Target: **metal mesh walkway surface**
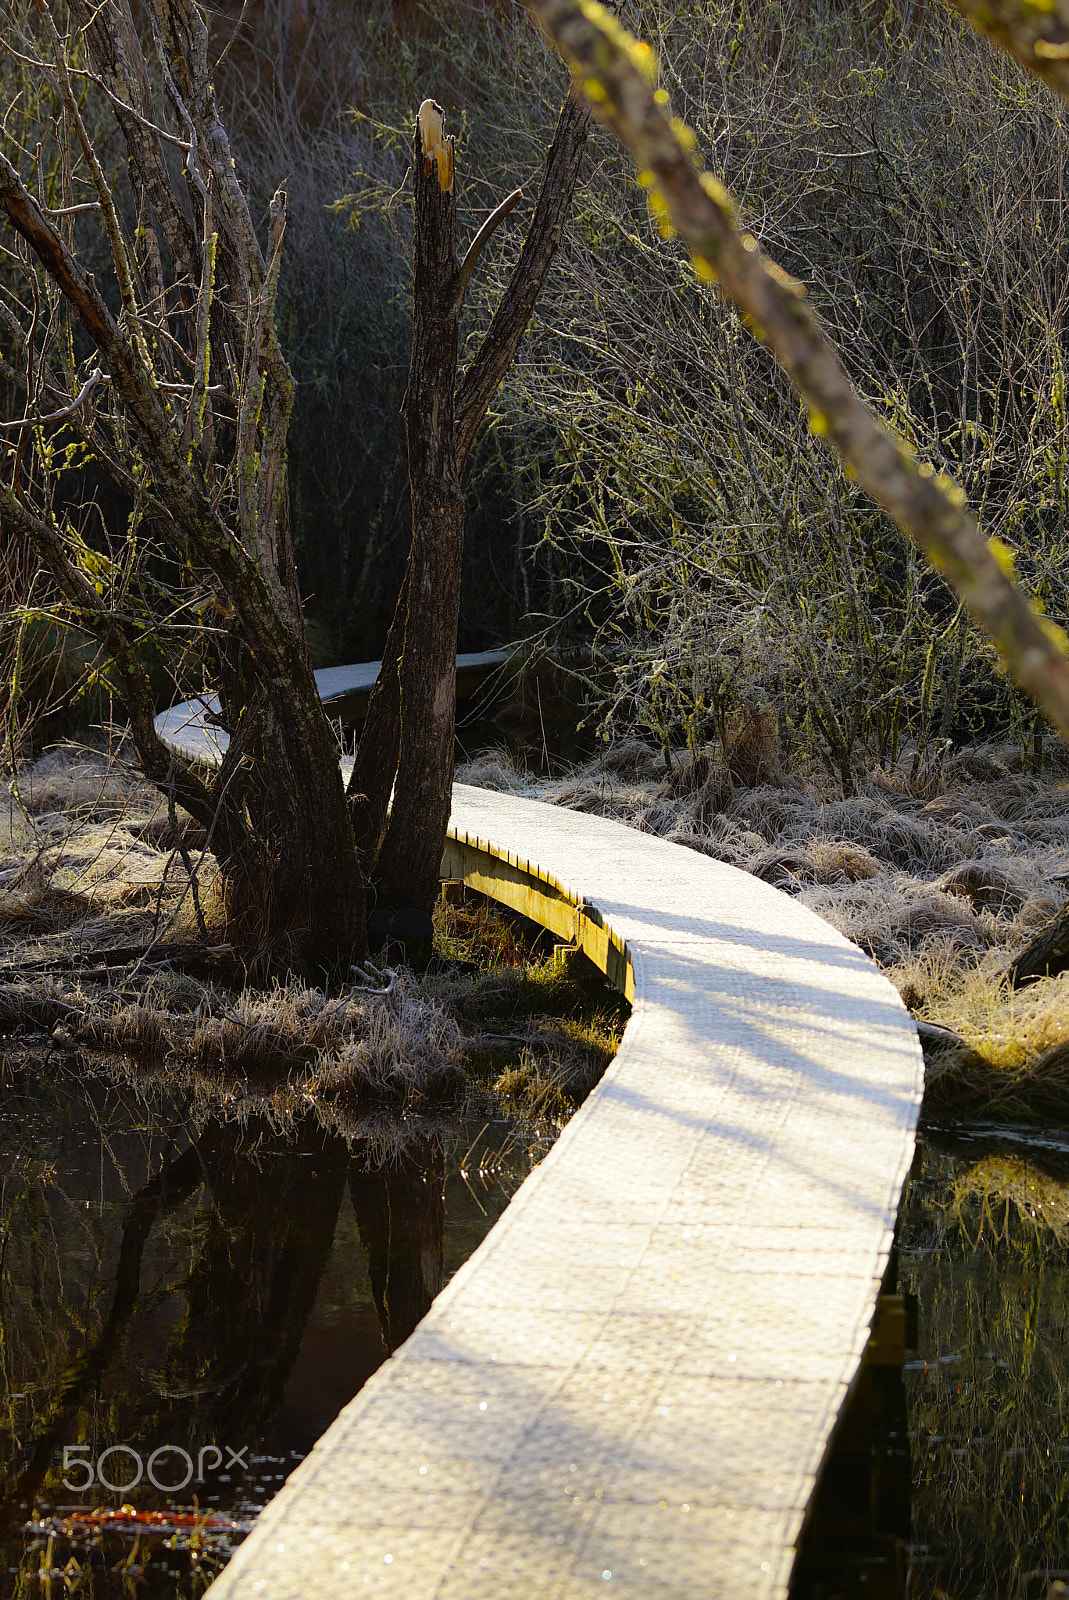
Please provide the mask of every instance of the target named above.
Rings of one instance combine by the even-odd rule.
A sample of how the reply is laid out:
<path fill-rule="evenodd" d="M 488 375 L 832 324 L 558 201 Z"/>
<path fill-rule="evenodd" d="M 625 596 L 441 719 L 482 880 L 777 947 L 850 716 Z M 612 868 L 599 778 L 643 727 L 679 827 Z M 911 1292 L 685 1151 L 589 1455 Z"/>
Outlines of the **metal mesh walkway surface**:
<path fill-rule="evenodd" d="M 792 899 L 734 868 L 603 818 L 457 785 L 449 847 L 475 880 L 527 881 L 589 928 L 601 927 L 633 989 L 633 1014 L 611 1068 L 406 1344 L 371 1378 L 281 1490 L 211 1590 L 212 1600 L 388 1595 L 411 1600 L 577 1600 L 616 1593 L 676 1600 L 744 1600 L 785 1595 L 796 1543 L 830 1434 L 862 1357 L 909 1165 L 922 1088 L 921 1048 L 898 995 L 862 952 Z"/>

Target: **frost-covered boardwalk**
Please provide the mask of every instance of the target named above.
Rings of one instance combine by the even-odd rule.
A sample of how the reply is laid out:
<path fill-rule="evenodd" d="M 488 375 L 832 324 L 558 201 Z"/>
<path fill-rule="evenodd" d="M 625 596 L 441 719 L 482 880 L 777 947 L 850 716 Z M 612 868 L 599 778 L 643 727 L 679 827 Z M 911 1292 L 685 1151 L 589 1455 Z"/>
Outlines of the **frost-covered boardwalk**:
<path fill-rule="evenodd" d="M 367 1383 L 284 1487 L 212 1590 L 213 1600 L 386 1594 L 409 1600 L 568 1600 L 617 1593 L 695 1600 L 783 1595 L 825 1447 L 861 1358 L 889 1250 L 922 1090 L 922 1061 L 914 1030 L 895 992 L 860 951 L 798 903 L 736 869 L 610 821 L 458 784 L 446 870 L 538 910 L 559 930 L 570 918 L 585 946 L 633 995 L 634 1011 L 612 1068 L 410 1339 Z"/>

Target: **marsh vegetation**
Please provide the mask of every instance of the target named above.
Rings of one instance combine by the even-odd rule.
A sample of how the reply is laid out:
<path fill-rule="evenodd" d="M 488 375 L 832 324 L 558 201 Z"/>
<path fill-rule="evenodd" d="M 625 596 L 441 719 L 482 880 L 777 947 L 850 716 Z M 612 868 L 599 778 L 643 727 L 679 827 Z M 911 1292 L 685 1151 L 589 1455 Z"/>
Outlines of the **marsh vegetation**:
<path fill-rule="evenodd" d="M 865 1595 L 877 1600 L 1059 1600 L 1067 1580 L 1066 1546 L 1067 1366 L 1065 1327 L 1065 1263 L 1069 1154 L 1064 1135 L 943 1124 L 926 1127 L 899 1216 L 895 1290 L 906 1302 L 907 1350 L 899 1366 L 867 1361 L 837 1431 L 791 1587 L 792 1600 L 827 1600 Z"/>
<path fill-rule="evenodd" d="M 558 960 L 534 931 L 470 901 L 436 909 L 436 955 L 423 973 L 362 955 L 361 868 L 308 669 L 384 654 L 413 524 L 402 412 L 413 310 L 412 119 L 429 86 L 460 136 L 456 225 L 470 239 L 517 183 L 528 195 L 493 233 L 450 320 L 463 367 L 513 277 L 565 82 L 555 53 L 514 0 L 221 3 L 198 38 L 243 187 L 223 218 L 231 172 L 198 126 L 160 135 L 171 228 L 154 234 L 144 186 L 125 166 L 146 129 L 118 128 L 81 33 L 97 12 L 3 3 L 9 36 L 50 51 L 51 77 L 22 49 L 0 56 L 6 198 L 34 188 L 36 242 L 57 237 L 104 284 L 110 390 L 76 326 L 27 235 L 0 253 L 2 651 L 7 774 L 0 852 L 3 1443 L 15 1593 L 84 1582 L 194 1594 L 240 1528 L 201 1529 L 170 1568 L 144 1532 L 21 1525 L 55 1509 L 57 1446 L 187 1438 L 257 1440 L 259 1478 L 217 1499 L 240 1526 L 358 1380 L 351 1372 L 291 1451 L 267 1437 L 300 1388 L 306 1328 L 318 1353 L 338 1334 L 330 1275 L 340 1249 L 378 1359 L 401 1338 L 446 1272 L 450 1182 L 467 1184 L 466 1248 L 610 1060 L 625 1011 L 581 960 Z M 462 776 L 616 818 L 745 869 L 799 897 L 871 953 L 930 1032 L 926 1114 L 1069 1123 L 1069 977 L 1013 983 L 1012 958 L 1065 905 L 1069 826 L 1065 747 L 1011 680 L 953 588 L 825 447 L 837 420 L 799 399 L 745 312 L 696 276 L 659 193 L 597 127 L 538 311 L 468 457 L 458 641 L 462 650 L 522 640 L 521 699 L 541 736 L 579 720 L 598 757 L 536 781 L 521 760 L 491 750 Z M 663 90 L 735 197 L 754 249 L 800 283 L 859 394 L 897 442 L 917 493 L 968 501 L 995 575 L 1016 572 L 1026 620 L 1055 659 L 1068 614 L 1066 104 L 941 6 L 771 0 L 623 0 L 621 15 L 658 48 Z M 914 1504 L 901 1567 L 917 1596 L 1047 1598 L 1064 1521 L 1066 1176 L 1050 1152 L 963 1154 L 931 1141 L 902 1213 L 900 1283 L 919 1303 L 918 1343 L 904 1374 Z M 351 895 L 319 854 L 319 904 L 342 909 L 321 950 L 266 936 L 271 896 L 235 894 L 233 861 L 271 883 L 308 931 L 298 859 L 301 748 L 329 795 Z M 221 679 L 237 753 L 210 794 L 152 744 L 151 712 Z M 252 546 L 278 533 L 276 616 L 250 643 L 245 590 L 222 582 L 212 540 L 224 524 Z M 162 476 L 129 417 L 174 409 L 181 394 L 182 449 Z M 29 554 L 30 501 L 74 561 L 67 586 Z M 183 115 L 154 56 L 138 89 L 143 112 Z M 286 774 L 281 802 L 241 764 L 246 736 L 263 771 Z M 268 352 L 267 409 L 251 422 L 258 347 Z M 130 763 L 122 688 L 155 790 Z M 1064 96 L 1059 42 L 1030 60 Z M 238 845 L 229 869 L 211 834 L 225 812 Z M 269 1228 L 256 1205 L 267 1180 L 283 1201 Z M 177 488 L 198 502 L 172 540 Z M 1015 9 L 1053 28 L 1065 7 Z M 235 1328 L 254 1354 L 227 1364 Z"/>
<path fill-rule="evenodd" d="M 1067 976 L 1060 974 L 1013 987 L 1012 959 L 1065 905 L 1069 839 L 1068 786 L 1060 778 L 1034 776 L 1014 748 L 971 748 L 941 763 L 937 773 L 918 774 L 906 763 L 865 773 L 847 797 L 825 768 L 815 763 L 786 772 L 761 727 L 741 730 L 725 756 L 715 745 L 683 756 L 667 767 L 658 748 L 641 740 L 620 741 L 556 779 L 539 778 L 502 747 L 458 768 L 462 780 L 608 816 L 753 873 L 808 905 L 874 957 L 918 1020 L 930 1024 L 925 1106 L 929 1112 L 1064 1122 L 1069 1112 Z"/>

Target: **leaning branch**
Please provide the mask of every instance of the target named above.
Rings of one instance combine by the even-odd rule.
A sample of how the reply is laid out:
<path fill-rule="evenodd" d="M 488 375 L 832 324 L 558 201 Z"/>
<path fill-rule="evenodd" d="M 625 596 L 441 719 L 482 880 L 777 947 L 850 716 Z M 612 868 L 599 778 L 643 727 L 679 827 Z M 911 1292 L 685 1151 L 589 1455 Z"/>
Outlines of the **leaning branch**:
<path fill-rule="evenodd" d="M 473 239 L 466 252 L 458 274 L 458 299 L 462 299 L 475 266 L 482 252 L 493 233 L 523 197 L 523 189 L 517 188 L 502 200 L 486 219 Z"/>
<path fill-rule="evenodd" d="M 36 426 L 55 423 L 65 420 L 76 414 L 98 385 L 105 380 L 105 376 L 99 367 L 94 369 L 78 394 L 70 404 L 63 408 L 41 416 L 27 416 L 16 420 L 0 423 L 0 429 L 18 429 L 25 426 Z"/>
<path fill-rule="evenodd" d="M 573 65 L 599 114 L 630 148 L 666 237 L 676 229 L 689 247 L 696 275 L 705 283 L 719 282 L 793 381 L 808 407 L 813 432 L 827 437 L 851 473 L 922 548 L 1001 649 L 1015 677 L 1069 738 L 1069 642 L 1062 631 L 1038 616 L 999 563 L 1007 553 L 983 540 L 958 488 L 916 460 L 907 446 L 880 424 L 854 390 L 840 360 L 807 304 L 804 288 L 762 254 L 752 236 L 738 229 L 733 198 L 716 178 L 698 170 L 691 153 L 696 142 L 690 130 L 668 115 L 664 91 L 654 92 L 656 65 L 650 47 L 636 42 L 604 8 L 590 0 L 530 0 L 551 35 Z"/>
<path fill-rule="evenodd" d="M 574 192 L 589 127 L 590 107 L 573 92 L 565 100 L 547 156 L 545 171 L 529 229 L 514 270 L 477 353 L 461 378 L 455 398 L 455 423 L 458 469 L 461 473 L 481 420 L 514 358 L 556 252 Z M 468 252 L 469 258 L 479 240 L 479 235 Z M 480 233 L 495 219 L 495 212 Z"/>

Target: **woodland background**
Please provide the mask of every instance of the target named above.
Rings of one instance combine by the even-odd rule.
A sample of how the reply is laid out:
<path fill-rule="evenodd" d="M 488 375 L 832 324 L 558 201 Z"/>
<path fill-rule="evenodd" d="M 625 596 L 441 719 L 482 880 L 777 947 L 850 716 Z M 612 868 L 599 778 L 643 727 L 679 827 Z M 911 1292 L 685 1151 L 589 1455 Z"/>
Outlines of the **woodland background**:
<path fill-rule="evenodd" d="M 940 578 L 813 437 L 796 396 L 734 310 L 694 281 L 681 245 L 662 240 L 624 152 L 595 129 L 566 235 L 522 349 L 469 464 L 461 651 L 525 638 L 558 648 L 593 647 L 592 698 L 604 734 L 639 733 L 669 750 L 737 740 L 757 724 L 782 765 L 818 756 L 848 791 L 869 762 L 937 764 L 951 744 L 1016 736 L 1037 767 L 1045 757 L 1039 722 Z M 623 21 L 656 47 L 674 108 L 696 130 L 707 165 L 723 173 L 760 245 L 803 282 L 866 399 L 920 456 L 961 484 L 985 534 L 1009 545 L 1022 582 L 1056 622 L 1069 614 L 1065 389 L 1066 106 L 939 5 L 826 0 L 647 0 L 622 6 Z M 565 82 L 562 66 L 518 0 L 461 0 L 444 8 L 412 0 L 254 0 L 225 0 L 215 11 L 220 105 L 257 216 L 281 182 L 290 198 L 278 327 L 298 385 L 290 439 L 295 534 L 316 666 L 379 655 L 407 556 L 410 517 L 401 408 L 410 343 L 410 193 L 404 184 L 415 108 L 428 93 L 443 103 L 459 140 L 461 246 L 505 192 L 522 183 L 527 197 L 490 242 L 469 291 L 466 322 L 483 327 L 518 251 Z M 46 704 L 60 707 L 37 731 L 53 735 L 97 716 L 109 686 L 94 673 L 91 643 L 59 636 L 24 551 L 4 551 L 9 601 L 37 604 L 8 709 L 9 731 L 27 728 Z M 47 119 L 16 59 L 0 65 L 6 150 L 22 161 Z M 90 545 L 120 523 L 106 482 L 88 482 L 84 534 Z M 161 655 L 156 672 L 161 705 L 174 696 L 174 662 Z M 0 369 L 0 417 L 19 416 L 21 400 Z M 117 134 L 101 124 L 104 154 L 121 161 Z"/>

